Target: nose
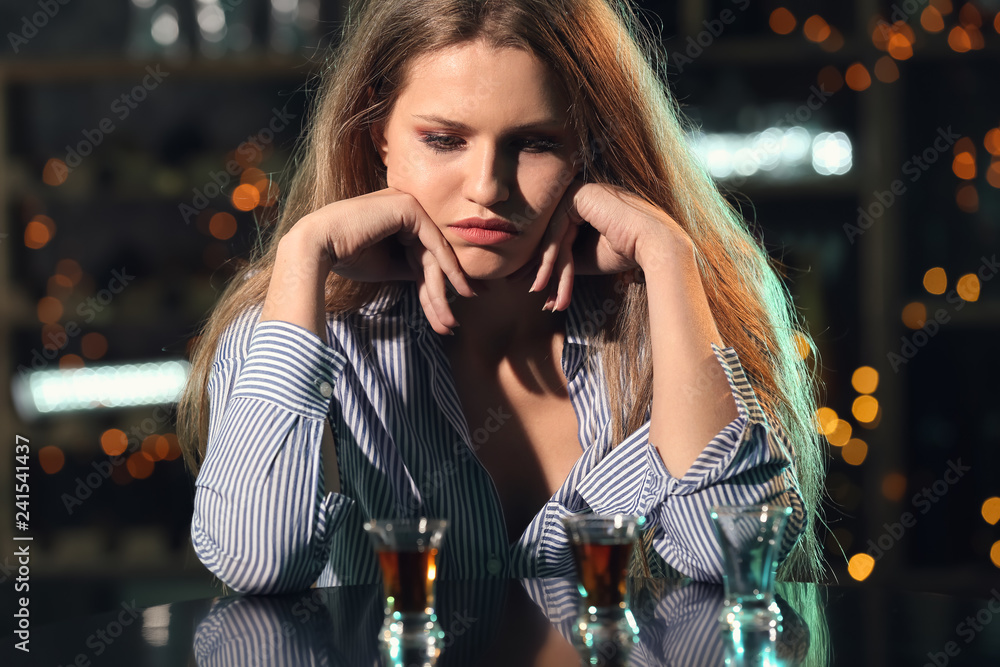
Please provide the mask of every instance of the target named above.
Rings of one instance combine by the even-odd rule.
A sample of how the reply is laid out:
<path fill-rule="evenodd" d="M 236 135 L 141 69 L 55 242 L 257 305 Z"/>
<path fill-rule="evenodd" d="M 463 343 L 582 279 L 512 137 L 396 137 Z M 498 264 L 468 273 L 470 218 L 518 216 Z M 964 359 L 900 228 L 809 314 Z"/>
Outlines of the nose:
<path fill-rule="evenodd" d="M 504 156 L 502 150 L 498 150 L 495 145 L 482 145 L 479 149 L 470 152 L 469 170 L 464 185 L 464 197 L 484 207 L 488 207 L 508 198 L 510 193 L 509 183 L 517 166 Z"/>

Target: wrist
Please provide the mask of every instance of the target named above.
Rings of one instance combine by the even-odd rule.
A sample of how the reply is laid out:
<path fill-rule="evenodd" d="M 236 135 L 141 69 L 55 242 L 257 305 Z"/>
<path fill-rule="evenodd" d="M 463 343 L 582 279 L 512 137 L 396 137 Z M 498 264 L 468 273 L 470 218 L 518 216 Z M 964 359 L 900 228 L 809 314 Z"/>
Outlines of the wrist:
<path fill-rule="evenodd" d="M 654 237 L 645 239 L 643 243 L 636 245 L 635 260 L 643 274 L 648 277 L 669 273 L 675 276 L 679 270 L 684 273 L 697 269 L 694 244 L 686 234 L 673 233 L 665 229 Z"/>

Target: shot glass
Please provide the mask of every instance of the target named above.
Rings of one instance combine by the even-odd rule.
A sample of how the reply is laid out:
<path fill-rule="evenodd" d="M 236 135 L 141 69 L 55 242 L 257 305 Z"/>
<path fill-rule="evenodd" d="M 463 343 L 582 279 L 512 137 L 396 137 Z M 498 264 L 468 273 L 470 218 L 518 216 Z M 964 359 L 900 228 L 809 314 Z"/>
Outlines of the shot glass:
<path fill-rule="evenodd" d="M 402 650 L 426 645 L 433 651 L 435 644 L 443 637 L 434 608 L 435 584 L 437 571 L 436 559 L 447 525 L 447 521 L 427 518 L 401 519 L 373 519 L 365 523 L 364 528 L 370 537 L 378 557 L 383 580 L 385 600 L 385 620 L 382 637 L 384 643 Z"/>
<path fill-rule="evenodd" d="M 591 614 L 603 615 L 627 610 L 627 575 L 630 558 L 644 518 L 627 515 L 609 515 L 583 514 L 563 518 L 563 522 L 569 535 L 576 563 L 580 590 L 584 605 Z"/>
<path fill-rule="evenodd" d="M 711 509 L 711 517 L 722 551 L 724 570 L 725 601 L 721 618 L 731 628 L 742 626 L 745 630 L 769 631 L 777 628 L 781 620 L 780 611 L 774 600 L 776 571 L 782 538 L 792 511 L 792 507 L 762 504 L 749 506 L 716 506 Z"/>

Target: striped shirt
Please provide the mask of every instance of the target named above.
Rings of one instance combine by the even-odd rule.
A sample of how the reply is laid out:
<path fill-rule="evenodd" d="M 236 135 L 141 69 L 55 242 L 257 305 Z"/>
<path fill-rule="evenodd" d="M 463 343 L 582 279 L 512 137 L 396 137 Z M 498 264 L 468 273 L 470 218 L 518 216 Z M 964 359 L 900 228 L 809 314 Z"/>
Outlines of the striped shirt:
<path fill-rule="evenodd" d="M 441 339 L 427 323 L 412 283 L 395 283 L 359 312 L 327 316 L 327 345 L 305 328 L 282 321 L 259 322 L 261 307 L 249 308 L 228 328 L 219 341 L 208 385 L 210 401 L 208 449 L 196 482 L 192 535 L 194 549 L 207 568 L 237 592 L 275 593 L 308 587 L 377 582 L 378 566 L 362 524 L 368 519 L 422 515 L 450 521 L 437 564 L 440 578 L 567 576 L 574 566 L 562 517 L 586 512 L 644 515 L 654 536 L 653 574 L 679 573 L 703 581 L 722 581 L 722 558 L 709 514 L 711 506 L 772 503 L 795 508 L 780 553 L 786 555 L 806 523 L 788 443 L 780 429 L 769 426 L 733 349 L 712 347 L 729 381 L 739 415 L 712 439 L 682 478 L 672 477 L 648 437 L 649 421 L 619 443 L 613 442 L 606 386 L 598 346 L 592 340 L 598 322 L 609 315 L 583 287 L 576 289 L 568 311 L 561 364 L 578 424 L 581 455 L 568 476 L 515 542 L 509 543 L 499 498 L 490 476 L 475 453 L 503 423 L 503 410 L 494 411 L 480 424 L 467 424 Z M 335 439 L 340 492 L 326 492 L 320 448 L 326 419 Z"/>

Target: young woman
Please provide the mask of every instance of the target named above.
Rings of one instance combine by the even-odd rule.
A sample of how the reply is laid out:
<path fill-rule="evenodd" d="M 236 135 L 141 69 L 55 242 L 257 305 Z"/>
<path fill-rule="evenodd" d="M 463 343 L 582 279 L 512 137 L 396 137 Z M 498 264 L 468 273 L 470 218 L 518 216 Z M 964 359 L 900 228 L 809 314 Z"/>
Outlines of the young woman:
<path fill-rule="evenodd" d="M 260 593 L 377 580 L 378 568 L 361 525 L 369 518 L 417 515 L 447 518 L 450 523 L 438 564 L 440 577 L 545 576 L 572 573 L 573 562 L 560 518 L 582 512 L 638 514 L 649 519 L 636 567 L 655 574 L 673 571 L 701 580 L 721 581 L 721 557 L 708 513 L 713 504 L 777 503 L 795 508 L 782 551 L 787 574 L 816 575 L 820 560 L 815 537 L 823 465 L 813 419 L 812 375 L 796 353 L 794 309 L 766 255 L 693 157 L 667 91 L 647 58 L 635 20 L 601 0 L 381 0 L 368 3 L 325 74 L 279 224 L 265 252 L 233 279 L 204 329 L 179 415 L 187 462 L 198 475 L 192 536 L 197 554 L 211 571 L 235 590 Z M 322 457 L 321 443 L 328 423 L 335 443 L 335 462 Z M 334 492 L 325 487 L 324 465 L 334 469 Z"/>

